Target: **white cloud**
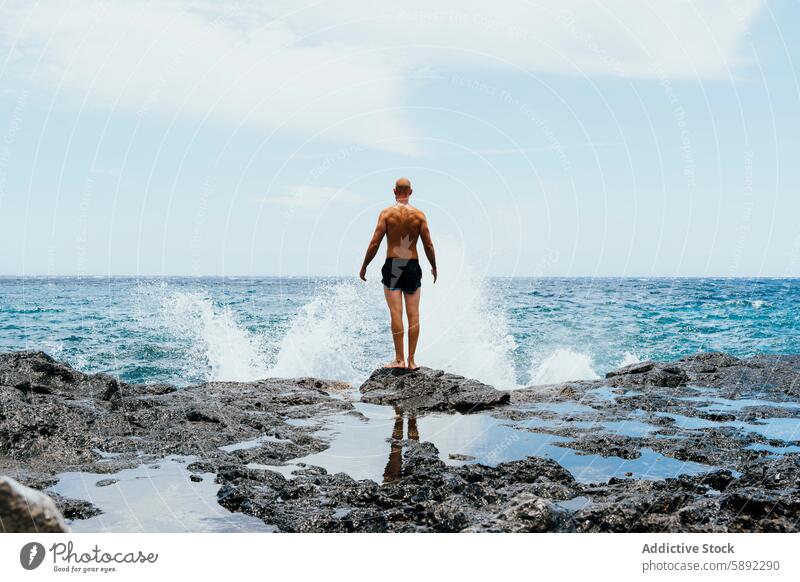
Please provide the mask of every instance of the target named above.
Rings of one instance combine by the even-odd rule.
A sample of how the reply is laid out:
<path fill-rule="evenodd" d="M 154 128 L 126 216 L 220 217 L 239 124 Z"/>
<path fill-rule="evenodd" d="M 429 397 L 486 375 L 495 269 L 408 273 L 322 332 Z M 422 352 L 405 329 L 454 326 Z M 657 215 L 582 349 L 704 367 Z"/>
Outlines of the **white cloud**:
<path fill-rule="evenodd" d="M 516 66 L 534 71 L 570 75 L 609 75 L 631 77 L 707 78 L 728 76 L 730 71 L 744 63 L 740 55 L 740 43 L 763 5 L 763 0 L 607 0 L 590 2 L 586 0 L 500 0 L 490 3 L 480 0 L 439 1 L 409 0 L 391 5 L 371 0 L 329 0 L 307 6 L 302 18 L 291 20 L 298 30 L 313 30 L 335 21 L 338 25 L 326 32 L 323 37 L 378 47 L 417 46 L 426 48 L 403 51 L 397 62 L 407 66 L 425 67 L 435 63 L 446 65 Z M 276 0 L 286 8 L 297 5 L 296 0 Z"/>
<path fill-rule="evenodd" d="M 408 75 L 450 67 L 499 67 L 565 75 L 606 75 L 630 77 L 722 78 L 743 64 L 740 43 L 762 6 L 762 0 L 698 0 L 612 0 L 593 2 L 582 0 L 498 0 L 489 4 L 482 0 L 439 1 L 407 0 L 399 4 L 360 0 L 273 0 L 265 6 L 219 3 L 200 0 L 84 0 L 76 2 L 10 0 L 0 6 L 0 47 L 5 78 L 31 79 L 74 98 L 107 107 L 122 107 L 145 115 L 190 116 L 231 124 L 292 133 L 308 138 L 367 143 L 384 150 L 414 154 L 414 128 L 402 107 L 407 104 Z"/>
<path fill-rule="evenodd" d="M 363 202 L 365 198 L 349 191 L 333 187 L 302 185 L 293 188 L 285 195 L 261 197 L 256 199 L 260 203 L 270 204 L 303 209 L 317 209 L 329 204 L 342 204 Z"/>
<path fill-rule="evenodd" d="M 402 72 L 378 52 L 362 51 L 357 45 L 303 37 L 287 21 L 277 20 L 262 11 L 241 12 L 232 7 L 185 1 L 89 0 L 73 3 L 45 0 L 37 2 L 13 2 L 0 7 L 0 49 L 15 56 L 9 67 L 20 78 L 30 79 L 61 91 L 80 102 L 86 96 L 90 103 L 133 110 L 141 115 L 185 116 L 259 128 L 327 139 L 363 142 L 382 140 L 377 147 L 392 151 L 410 152 L 410 127 L 396 107 L 402 105 L 398 76 Z"/>

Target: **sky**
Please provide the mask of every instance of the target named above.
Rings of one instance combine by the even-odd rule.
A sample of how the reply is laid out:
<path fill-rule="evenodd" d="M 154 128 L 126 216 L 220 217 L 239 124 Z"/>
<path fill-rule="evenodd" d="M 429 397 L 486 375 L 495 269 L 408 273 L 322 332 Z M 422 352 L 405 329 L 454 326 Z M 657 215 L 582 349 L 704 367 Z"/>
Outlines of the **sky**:
<path fill-rule="evenodd" d="M 800 3 L 788 1 L 569 0 L 404 2 L 275 0 L 270 2 L 189 0 L 3 1 L 0 11 L 0 275 L 356 275 L 380 209 L 392 204 L 394 179 L 407 175 L 414 189 L 411 202 L 426 212 L 436 246 L 466 256 L 478 273 L 499 276 L 798 276 L 800 269 L 800 62 Z"/>

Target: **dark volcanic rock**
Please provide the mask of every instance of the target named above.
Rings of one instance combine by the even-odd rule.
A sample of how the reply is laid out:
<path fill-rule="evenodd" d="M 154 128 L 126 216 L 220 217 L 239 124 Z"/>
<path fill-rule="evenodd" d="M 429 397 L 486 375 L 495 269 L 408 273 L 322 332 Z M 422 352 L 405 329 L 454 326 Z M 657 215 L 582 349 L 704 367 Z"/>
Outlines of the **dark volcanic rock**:
<path fill-rule="evenodd" d="M 570 447 L 588 453 L 596 454 L 605 457 L 617 457 L 623 459 L 636 459 L 641 456 L 640 449 L 640 444 L 637 439 L 616 435 L 597 435 L 591 434 L 583 435 L 570 444 Z"/>
<path fill-rule="evenodd" d="M 100 509 L 89 502 L 84 500 L 67 498 L 51 492 L 50 496 L 53 500 L 65 519 L 71 522 L 75 520 L 82 520 L 97 516 L 103 513 Z"/>
<path fill-rule="evenodd" d="M 457 411 L 463 413 L 473 412 L 487 409 L 509 403 L 510 396 L 509 392 L 497 390 L 476 380 L 438 370 L 422 367 L 415 371 L 399 368 L 383 368 L 375 370 L 367 380 L 361 385 L 362 401 L 376 404 L 391 405 L 403 411 Z"/>
<path fill-rule="evenodd" d="M 6 533 L 50 533 L 69 532 L 69 528 L 53 500 L 43 493 L 25 486 L 8 477 L 0 477 L 0 530 Z"/>
<path fill-rule="evenodd" d="M 610 372 L 606 376 L 606 383 L 615 386 L 631 386 L 673 387 L 687 385 L 720 388 L 727 397 L 742 397 L 752 394 L 768 393 L 784 398 L 788 396 L 797 399 L 800 395 L 800 355 L 759 355 L 745 359 L 739 359 L 727 354 L 716 352 L 701 352 L 681 359 L 673 363 L 642 362 Z"/>
<path fill-rule="evenodd" d="M 479 526 L 468 528 L 462 531 L 473 532 L 487 531 L 492 532 L 533 533 L 575 531 L 569 512 L 559 507 L 550 500 L 528 493 L 522 493 L 509 501 L 496 517 L 483 523 Z"/>
<path fill-rule="evenodd" d="M 307 418 L 352 409 L 351 402 L 326 392 L 331 384 L 339 390 L 340 383 L 309 379 L 270 379 L 253 382 L 210 382 L 177 390 L 152 389 L 147 385 L 124 384 L 104 375 L 82 374 L 40 352 L 0 353 L 0 471 L 23 474 L 26 481 L 66 470 L 113 472 L 142 455 L 158 458 L 173 454 L 199 455 L 207 462 L 231 456 L 218 448 L 267 435 L 283 438 L 287 450 L 293 457 L 325 449 L 325 442 L 311 435 L 309 430 L 286 423 L 287 418 Z M 273 457 L 279 454 L 281 443 L 265 443 Z M 104 452 L 122 456 L 112 459 L 104 457 Z"/>
<path fill-rule="evenodd" d="M 269 379 L 252 382 L 211 382 L 179 389 L 167 389 L 163 386 L 126 384 L 106 375 L 81 373 L 41 352 L 0 353 L 0 474 L 6 474 L 34 487 L 45 488 L 53 484 L 52 476 L 63 471 L 83 471 L 95 473 L 111 473 L 155 461 L 172 454 L 197 456 L 195 467 L 211 470 L 229 457 L 237 462 L 245 452 L 236 450 L 236 444 L 266 436 L 275 437 L 274 442 L 257 443 L 246 451 L 251 458 L 276 460 L 302 456 L 326 449 L 327 441 L 315 435 L 313 428 L 293 426 L 286 419 L 309 419 L 352 409 L 350 401 L 327 390 L 342 392 L 342 383 L 315 379 Z M 110 484 L 112 480 L 100 480 L 99 486 Z M 234 446 L 230 453 L 219 448 Z M 89 514 L 76 508 L 75 515 Z"/>
<path fill-rule="evenodd" d="M 393 437 L 389 444 L 403 459 L 385 483 L 361 480 L 296 461 L 329 446 L 330 431 L 318 431 L 331 415 L 371 421 L 352 407 L 348 385 L 314 378 L 268 379 L 251 382 L 210 382 L 179 389 L 165 384 L 130 385 L 103 374 L 84 374 L 39 352 L 0 353 L 0 472 L 38 490 L 54 486 L 56 474 L 68 470 L 107 474 L 97 485 L 111 483 L 119 470 L 155 463 L 168 455 L 192 456 L 187 467 L 191 481 L 216 479 L 219 503 L 228 509 L 257 517 L 283 531 L 347 532 L 562 531 L 611 532 L 800 531 L 800 453 L 772 454 L 800 441 L 791 430 L 792 418 L 800 422 L 800 356 L 762 356 L 742 360 L 718 353 L 699 354 L 671 363 L 646 362 L 617 370 L 604 380 L 573 382 L 503 393 L 477 381 L 435 370 L 377 370 L 361 388 L 362 400 L 421 415 L 426 411 L 486 411 L 514 437 L 522 430 L 558 435 L 558 446 L 589 455 L 632 460 L 630 477 L 649 471 L 635 466 L 645 448 L 673 460 L 703 463 L 707 472 L 655 480 L 613 477 L 606 482 L 582 483 L 552 458 L 529 457 L 492 466 L 474 463 L 469 455 L 449 454 L 462 466 L 444 464 L 434 443 Z M 84 519 L 100 513 L 89 502 L 51 495 L 66 519 Z M 291 478 L 256 466 L 288 464 L 298 467 Z M 430 438 L 421 430 L 416 438 Z"/>
<path fill-rule="evenodd" d="M 187 470 L 195 472 L 216 472 L 216 467 L 212 463 L 200 461 L 196 461 L 198 462 L 193 462 L 187 465 Z"/>
<path fill-rule="evenodd" d="M 687 373 L 679 366 L 648 361 L 649 362 L 636 363 L 605 374 L 609 384 L 613 386 L 630 385 L 661 387 L 673 387 L 685 385 L 689 379 Z"/>
<path fill-rule="evenodd" d="M 763 459 L 749 464 L 740 479 L 724 469 L 701 475 L 653 480 L 611 478 L 607 483 L 581 484 L 553 460 L 531 457 L 490 467 L 478 464 L 454 467 L 442 463 L 433 444 L 406 440 L 402 475 L 396 480 L 380 485 L 372 481 L 357 481 L 342 473 L 331 475 L 320 468 L 297 472 L 293 480 L 275 472 L 250 469 L 238 464 L 221 468 L 218 478 L 222 485 L 218 495 L 221 504 L 230 510 L 254 515 L 286 532 L 475 532 L 479 531 L 518 532 L 780 532 L 797 531 L 800 514 L 800 456 L 774 463 Z M 578 510 L 568 508 L 568 501 L 579 496 L 587 500 Z"/>
<path fill-rule="evenodd" d="M 61 395 L 67 398 L 88 397 L 110 402 L 118 398 L 126 385 L 110 375 L 104 374 L 85 374 L 75 370 L 68 365 L 58 361 L 43 352 L 33 351 L 21 351 L 0 354 L 0 385 L 13 387 L 19 390 L 30 401 L 35 394 Z"/>
<path fill-rule="evenodd" d="M 658 481 L 644 481 L 629 479 L 611 479 L 609 483 L 585 487 L 583 494 L 591 496 L 593 501 L 591 505 L 576 512 L 573 517 L 578 532 L 781 532 L 798 531 L 800 515 L 800 491 L 797 487 L 785 489 L 770 490 L 759 480 L 772 462 L 760 459 L 748 465 L 743 476 L 738 479 L 725 470 L 698 476 L 681 476 Z M 800 477 L 800 458 L 786 459 L 775 473 L 785 475 L 786 482 L 796 482 Z"/>
<path fill-rule="evenodd" d="M 399 479 L 381 485 L 369 480 L 357 481 L 342 473 L 332 475 L 320 469 L 300 473 L 288 480 L 279 473 L 250 469 L 240 465 L 221 468 L 218 477 L 222 484 L 218 497 L 224 507 L 259 517 L 287 532 L 454 532 L 473 528 L 503 531 L 566 531 L 571 527 L 564 513 L 546 499 L 568 499 L 576 494 L 577 484 L 569 473 L 553 460 L 533 457 L 489 467 L 481 465 L 448 466 L 439 459 L 437 449 L 430 443 L 407 440 L 401 442 L 404 447 L 403 471 Z"/>

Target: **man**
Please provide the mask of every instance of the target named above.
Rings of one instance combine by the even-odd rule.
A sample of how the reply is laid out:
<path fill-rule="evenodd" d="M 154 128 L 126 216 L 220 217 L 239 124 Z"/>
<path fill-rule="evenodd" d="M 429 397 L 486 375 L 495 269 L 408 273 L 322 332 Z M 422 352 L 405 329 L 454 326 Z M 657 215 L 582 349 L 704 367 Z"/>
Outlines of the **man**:
<path fill-rule="evenodd" d="M 424 213 L 408 203 L 413 191 L 409 179 L 401 178 L 396 181 L 394 191 L 396 204 L 381 211 L 360 272 L 360 278 L 365 281 L 367 267 L 378 252 L 383 237 L 387 236 L 387 257 L 382 270 L 382 279 L 386 301 L 391 315 L 391 326 L 395 355 L 394 360 L 383 367 L 390 368 L 406 368 L 416 371 L 415 353 L 419 335 L 419 309 L 422 273 L 419 263 L 416 245 L 421 237 L 426 256 L 431 266 L 434 284 L 438 278 L 434 248 Z M 404 351 L 403 304 L 404 300 L 409 324 L 408 359 L 406 363 Z"/>

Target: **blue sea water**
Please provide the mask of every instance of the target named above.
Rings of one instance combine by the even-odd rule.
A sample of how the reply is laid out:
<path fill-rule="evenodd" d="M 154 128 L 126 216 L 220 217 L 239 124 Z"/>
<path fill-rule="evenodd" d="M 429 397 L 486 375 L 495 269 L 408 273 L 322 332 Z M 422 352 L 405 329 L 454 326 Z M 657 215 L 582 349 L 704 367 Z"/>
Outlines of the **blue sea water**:
<path fill-rule="evenodd" d="M 41 349 L 83 371 L 105 371 L 131 382 L 165 381 L 182 385 L 209 380 L 246 380 L 272 376 L 314 376 L 358 382 L 392 355 L 388 319 L 379 282 L 337 278 L 144 278 L 0 277 L 0 350 Z M 484 278 L 462 270 L 452 277 L 443 276 L 435 286 L 426 278 L 423 283 L 421 336 L 417 363 L 459 372 L 503 388 L 597 377 L 621 365 L 645 359 L 669 360 L 704 350 L 721 350 L 741 357 L 761 353 L 800 353 L 800 284 L 795 279 Z"/>

